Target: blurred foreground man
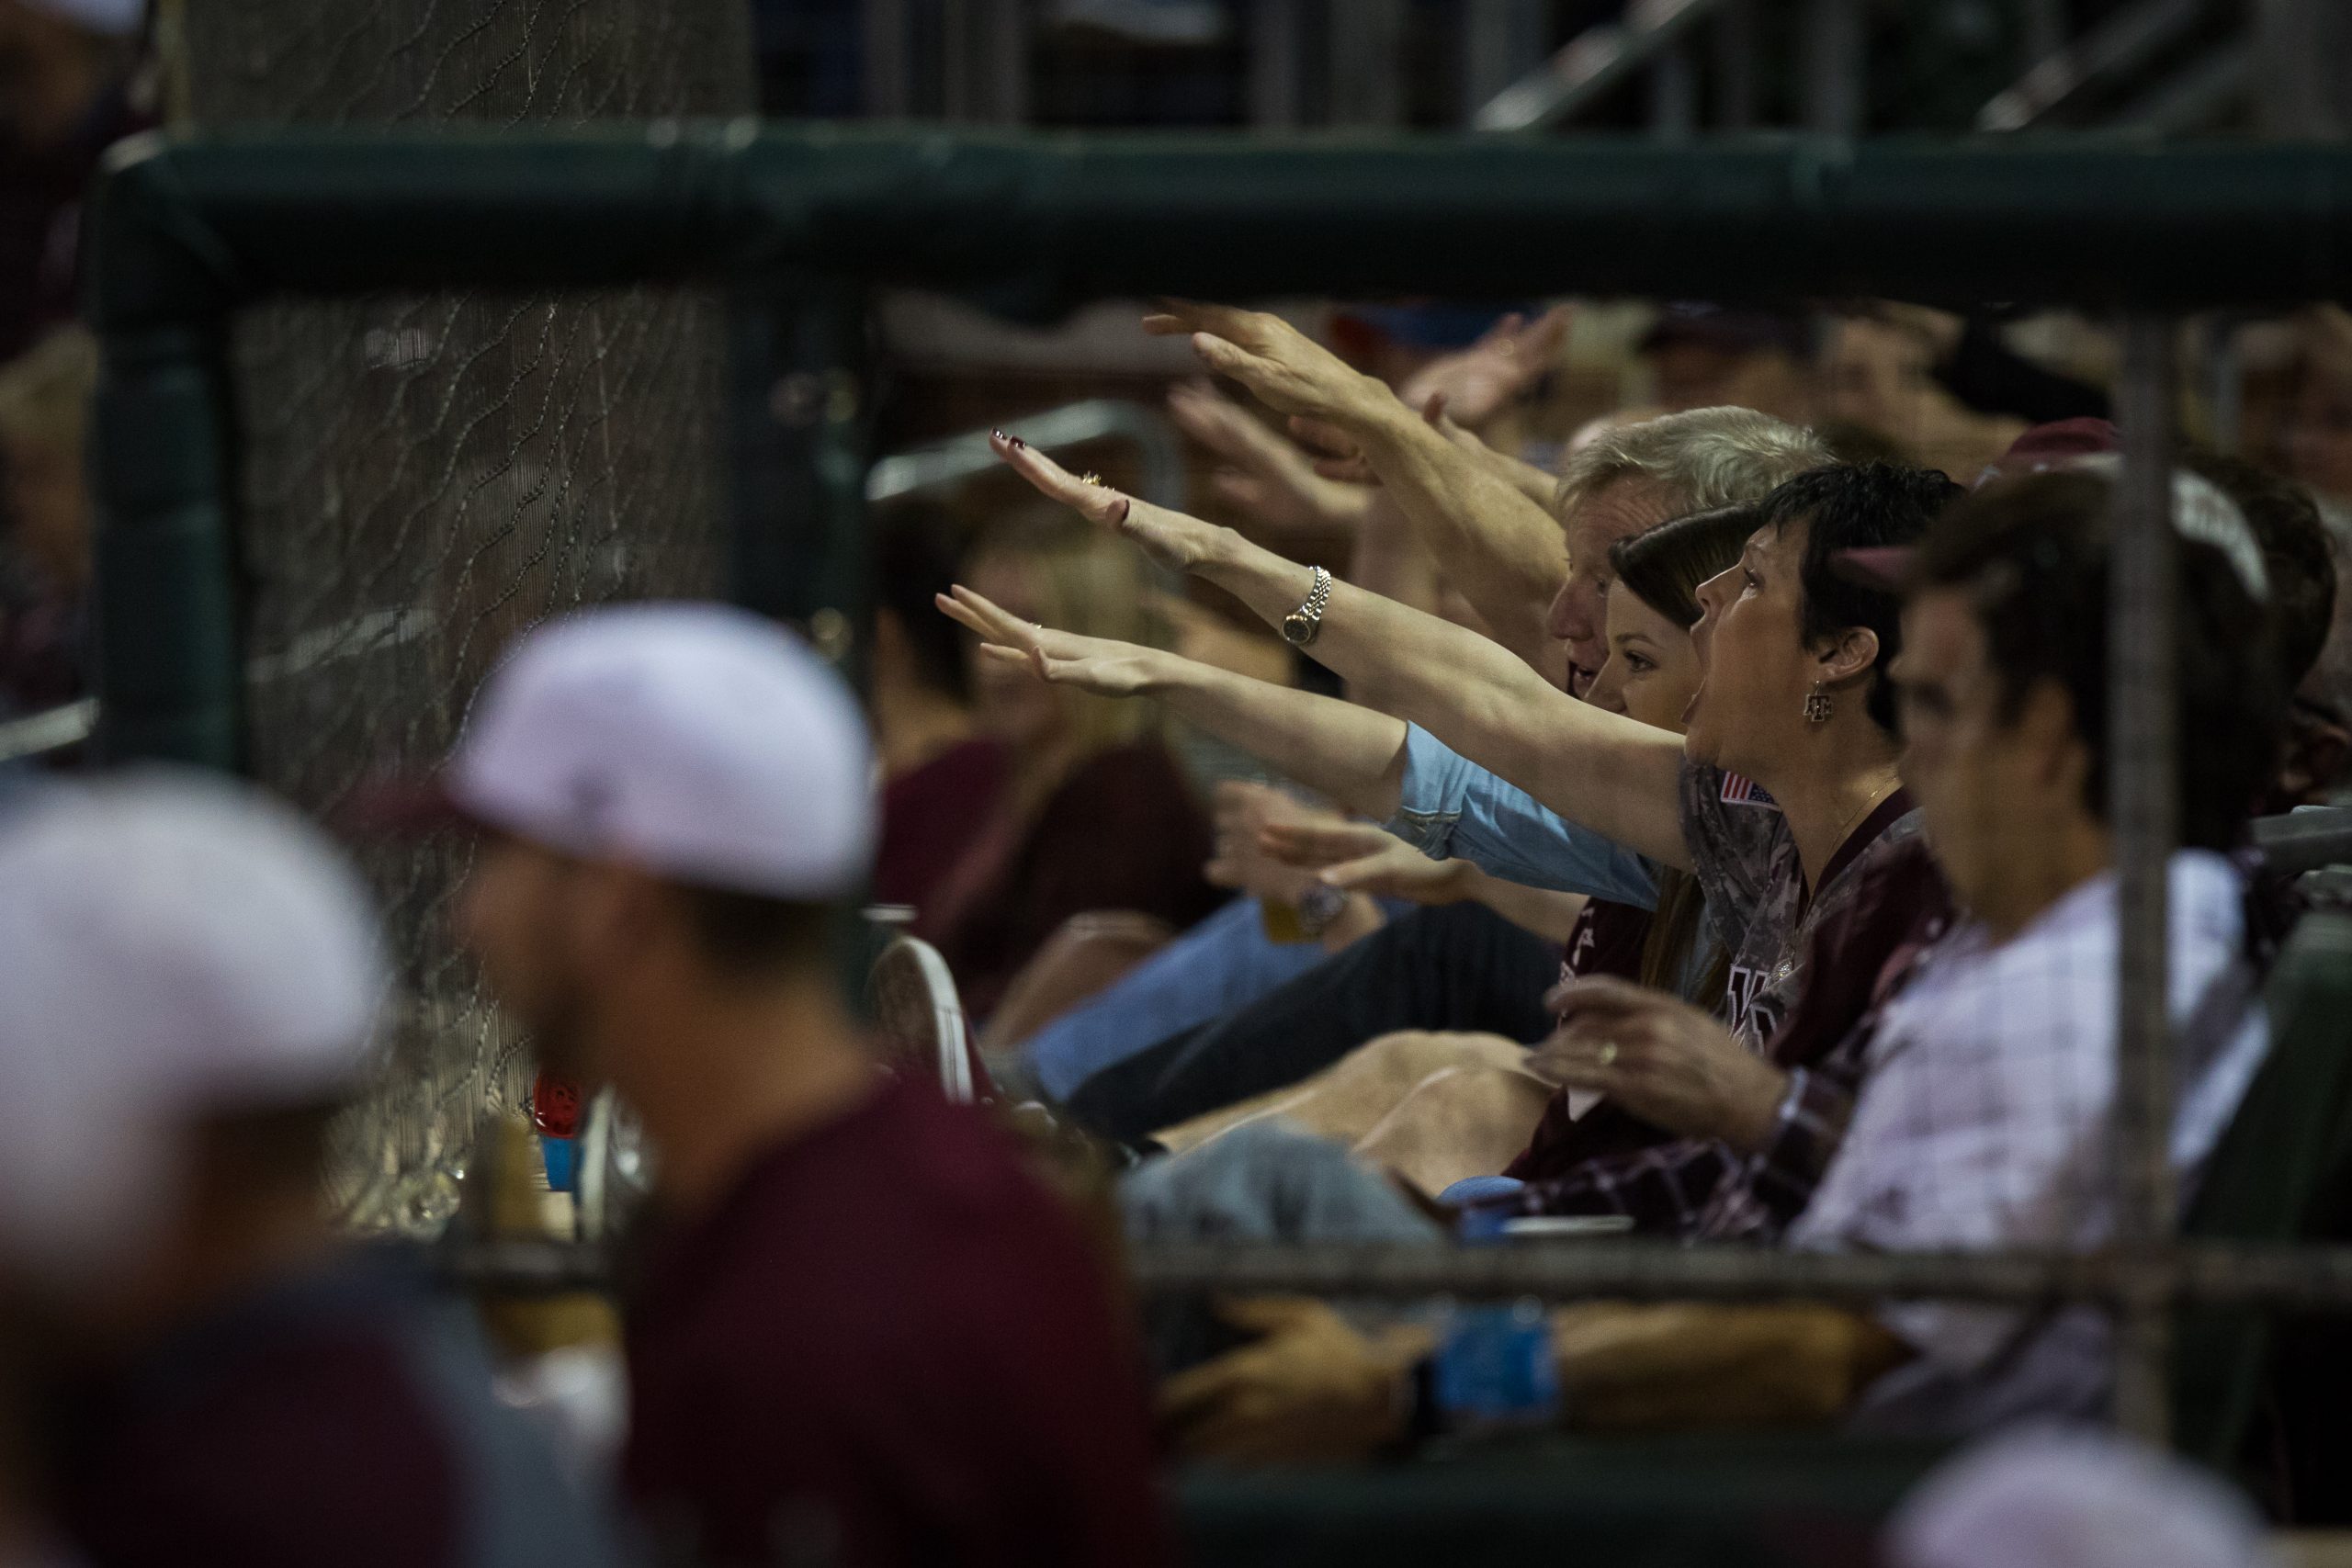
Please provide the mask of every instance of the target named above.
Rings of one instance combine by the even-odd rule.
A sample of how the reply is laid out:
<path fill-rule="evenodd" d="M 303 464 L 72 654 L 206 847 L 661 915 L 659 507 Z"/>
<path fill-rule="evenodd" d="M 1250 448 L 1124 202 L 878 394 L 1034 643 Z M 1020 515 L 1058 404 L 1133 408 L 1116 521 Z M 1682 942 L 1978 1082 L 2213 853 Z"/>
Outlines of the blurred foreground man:
<path fill-rule="evenodd" d="M 1970 919 L 1926 948 L 1900 943 L 1846 1050 L 1862 1051 L 1868 1068 L 1849 1123 L 1814 1129 L 1833 1157 L 1786 1245 L 1821 1250 L 2095 1249 L 2111 1239 L 2117 899 L 2108 797 L 2108 481 L 2089 473 L 2053 473 L 2000 481 L 1959 502 L 1930 526 L 1917 548 L 1848 552 L 1856 570 L 1905 582 L 1903 648 L 1894 668 L 1904 731 L 1903 781 L 1919 804 L 1927 843 Z M 1553 1314 L 1552 1345 L 1567 1419 L 1600 1428 L 1843 1420 L 1871 1430 L 1938 1433 L 1980 1430 L 2030 1416 L 2101 1416 L 2111 1395 L 2109 1325 L 2094 1306 L 2042 1312 L 1934 1303 L 1886 1303 L 1866 1313 L 1821 1306 L 1577 1305 Z M 2211 485 L 2184 478 L 2175 486 L 2182 565 L 2177 640 L 2181 847 L 2170 865 L 2169 981 L 2179 1092 L 2170 1149 L 2184 1191 L 2192 1185 L 2267 1052 L 2241 872 L 2229 857 L 2269 768 L 2285 702 L 2271 648 L 2268 573 L 2244 516 Z M 1187 1448 L 1242 1457 L 1359 1454 L 1409 1433 L 1426 1335 L 1364 1340 L 1327 1310 L 1304 1305 L 1256 1314 L 1277 1327 L 1263 1341 L 1170 1381 L 1167 1415 Z M 1556 1052 L 1576 1081 L 1612 1094 L 1662 1039 L 1723 1026 L 1665 994 L 1598 981 L 1567 990 Z M 1770 1180 L 1754 1163 L 1734 1181 Z"/>
<path fill-rule="evenodd" d="M 886 1078 L 837 992 L 826 905 L 864 880 L 874 838 L 870 749 L 851 694 L 811 651 L 775 626 L 721 606 L 648 605 L 586 613 L 529 635 L 486 685 L 439 786 L 447 805 L 486 833 L 460 918 L 490 987 L 532 1034 L 546 1066 L 582 1084 L 611 1083 L 640 1116 L 658 1159 L 656 1216 L 626 1314 L 632 1416 L 623 1474 L 666 1561 L 705 1563 L 1154 1564 L 1167 1560 L 1138 1353 L 1113 1304 L 1108 1267 L 993 1127 L 921 1081 Z"/>
<path fill-rule="evenodd" d="M 47 1513 L 74 1559 L 99 1565 L 525 1565 L 594 1568 L 611 1561 L 600 1513 L 563 1478 L 537 1435 L 491 1398 L 491 1369 L 467 1309 L 335 1240 L 317 1198 L 328 1121 L 359 1077 L 382 980 L 368 894 L 332 845 L 295 814 L 242 788 L 192 775 L 153 774 L 57 791 L 17 811 L 0 830 L 0 1278 L 11 1320 L 4 1338 L 35 1383 Z"/>

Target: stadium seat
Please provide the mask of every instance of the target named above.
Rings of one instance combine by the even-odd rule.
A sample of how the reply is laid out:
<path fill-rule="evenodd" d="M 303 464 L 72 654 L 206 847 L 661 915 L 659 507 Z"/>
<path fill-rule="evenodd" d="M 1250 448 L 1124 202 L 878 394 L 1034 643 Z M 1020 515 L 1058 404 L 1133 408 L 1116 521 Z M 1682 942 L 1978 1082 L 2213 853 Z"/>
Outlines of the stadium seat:
<path fill-rule="evenodd" d="M 992 1052 L 1020 1043 L 1059 1016 L 1104 989 L 1170 941 L 1174 933 L 1164 920 L 1136 911 L 1092 911 L 1074 916 L 1061 925 L 1013 979 L 983 1030 L 982 1047 Z"/>
<path fill-rule="evenodd" d="M 2184 1223 L 2185 1233 L 2199 1239 L 2279 1243 L 2343 1238 L 2352 1227 L 2352 917 L 2317 913 L 2303 919 L 2275 968 L 2267 994 L 2274 1037 L 2270 1056 L 2217 1149 Z M 2341 1333 L 2316 1337 L 2250 1312 L 2199 1308 L 2180 1313 L 2176 1325 L 2174 1382 L 2176 1441 L 2182 1452 L 2222 1470 L 2244 1469 L 2266 1409 L 2270 1417 L 2265 1468 L 2275 1472 L 2283 1449 L 2290 1469 L 2301 1472 L 2314 1456 L 2298 1451 L 2317 1441 L 2342 1454 L 2343 1399 L 2352 1396 L 2352 1368 L 2330 1344 Z M 2280 1375 L 2286 1364 L 2302 1368 L 2301 1375 Z"/>
<path fill-rule="evenodd" d="M 991 1084 L 973 1045 L 952 976 L 937 950 L 920 939 L 902 934 L 889 939 L 868 973 L 867 994 L 870 1010 L 888 1058 L 899 1067 L 934 1076 L 948 1099 L 962 1104 L 990 1099 Z"/>

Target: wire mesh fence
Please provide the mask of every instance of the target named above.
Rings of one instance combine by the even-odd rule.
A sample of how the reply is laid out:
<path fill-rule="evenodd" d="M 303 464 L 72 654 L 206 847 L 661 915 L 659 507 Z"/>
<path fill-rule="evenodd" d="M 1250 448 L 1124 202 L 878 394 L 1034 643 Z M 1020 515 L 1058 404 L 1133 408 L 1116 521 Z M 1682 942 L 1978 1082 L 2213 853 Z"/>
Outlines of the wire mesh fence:
<path fill-rule="evenodd" d="M 703 291 L 650 288 L 559 295 L 424 293 L 266 304 L 240 316 L 231 336 L 245 595 L 247 755 L 255 776 L 311 811 L 330 816 L 355 786 L 379 771 L 425 765 L 446 750 L 496 653 L 526 626 L 579 604 L 718 592 L 724 561 L 725 322 L 718 298 Z M 175 10 L 165 27 L 175 117 L 194 126 L 395 123 L 570 126 L 602 118 L 735 114 L 752 104 L 743 8 L 722 0 L 254 1 Z M 429 1230 L 455 1202 L 454 1177 L 482 1113 L 518 1108 L 527 1085 L 520 1042 L 485 1005 L 451 938 L 451 906 L 467 854 L 461 844 L 372 844 L 360 851 L 382 898 L 400 982 L 386 1015 L 388 1061 L 378 1089 L 339 1126 L 332 1195 L 357 1224 Z"/>

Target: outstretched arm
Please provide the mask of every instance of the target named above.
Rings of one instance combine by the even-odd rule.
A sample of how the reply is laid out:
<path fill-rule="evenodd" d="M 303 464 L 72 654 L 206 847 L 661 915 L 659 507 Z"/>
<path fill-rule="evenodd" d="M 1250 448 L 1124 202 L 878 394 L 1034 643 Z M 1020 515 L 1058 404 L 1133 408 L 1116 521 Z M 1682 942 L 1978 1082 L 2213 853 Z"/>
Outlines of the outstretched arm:
<path fill-rule="evenodd" d="M 1551 1317 L 1552 1348 L 1568 1425 L 1588 1429 L 1649 1430 L 1823 1425 L 1843 1415 L 1871 1381 L 1907 1359 L 1910 1350 L 1872 1319 L 1843 1309 L 1805 1303 L 1777 1305 L 1626 1304 L 1600 1303 L 1566 1307 Z M 1221 1312 L 1234 1325 L 1261 1335 L 1254 1342 L 1169 1379 L 1159 1396 L 1162 1428 L 1178 1453 L 1245 1463 L 1293 1463 L 1363 1460 L 1407 1436 L 1413 1368 L 1433 1348 L 1427 1329 L 1396 1329 L 1377 1337 L 1362 1335 L 1320 1301 L 1266 1297 L 1226 1303 Z"/>
<path fill-rule="evenodd" d="M 1589 899 L 1586 895 L 1522 886 L 1493 876 L 1468 860 L 1430 858 L 1403 840 L 1371 823 L 1300 817 L 1265 824 L 1259 833 L 1262 847 L 1276 858 L 1292 864 L 1317 868 L 1321 883 L 1349 892 L 1398 897 L 1431 907 L 1476 901 L 1528 931 L 1555 942 L 1567 942 Z"/>
<path fill-rule="evenodd" d="M 1241 675 L 1155 649 L 1055 630 L 1017 618 L 978 593 L 960 586 L 937 600 L 940 609 L 982 637 L 983 655 L 1022 664 L 1040 680 L 1112 696 L 1155 696 L 1190 722 L 1263 761 L 1279 773 L 1349 810 L 1383 819 L 1396 810 L 1400 790 L 1408 726 L 1401 720 L 1340 700 Z"/>
<path fill-rule="evenodd" d="M 1677 806 L 1682 747 L 1677 736 L 1579 703 L 1487 637 L 1341 582 L 1334 586 L 1311 651 L 1371 705 L 1420 726 L 1567 818 L 1666 864 L 1689 866 Z M 1311 571 L 1214 525 L 1079 479 L 1032 447 L 999 436 L 997 451 L 1040 491 L 1124 535 L 1165 562 L 1224 586 L 1261 617 L 1276 626 L 1305 602 L 1314 581 Z"/>
<path fill-rule="evenodd" d="M 1546 507 L 1528 495 L 1511 471 L 1475 455 L 1374 378 L 1363 375 L 1275 315 L 1213 305 L 1174 304 L 1145 321 L 1148 332 L 1191 333 L 1195 350 L 1213 369 L 1239 380 L 1277 411 L 1336 426 L 1361 449 L 1373 469 L 1501 643 L 1556 682 L 1565 671 L 1566 653 L 1547 631 L 1547 609 L 1565 575 L 1560 527 Z"/>

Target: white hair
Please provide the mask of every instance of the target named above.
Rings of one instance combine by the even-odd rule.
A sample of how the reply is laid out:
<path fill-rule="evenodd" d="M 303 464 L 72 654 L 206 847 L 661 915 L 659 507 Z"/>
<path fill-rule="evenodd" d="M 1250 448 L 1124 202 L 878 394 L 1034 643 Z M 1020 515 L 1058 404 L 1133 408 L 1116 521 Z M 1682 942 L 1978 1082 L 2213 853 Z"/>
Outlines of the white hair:
<path fill-rule="evenodd" d="M 1679 514 L 1759 500 L 1786 479 L 1837 460 L 1815 433 L 1748 409 L 1726 406 L 1694 410 L 1601 430 L 1576 451 L 1564 465 L 1554 508 L 1561 515 L 1612 484 L 1630 479 L 1646 479 L 1669 491 L 1669 509 Z"/>

